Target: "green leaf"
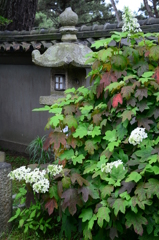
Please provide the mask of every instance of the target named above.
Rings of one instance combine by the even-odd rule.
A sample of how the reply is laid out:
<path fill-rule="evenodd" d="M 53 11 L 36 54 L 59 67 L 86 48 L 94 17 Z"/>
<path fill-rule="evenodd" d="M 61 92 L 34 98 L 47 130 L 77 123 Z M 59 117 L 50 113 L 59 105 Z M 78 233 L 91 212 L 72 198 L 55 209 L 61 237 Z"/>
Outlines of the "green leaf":
<path fill-rule="evenodd" d="M 109 150 L 110 152 L 114 152 L 113 151 L 116 145 L 117 148 L 119 146 L 121 141 L 119 140 L 115 142 L 110 142 L 108 145 L 107 150 Z"/>
<path fill-rule="evenodd" d="M 80 156 L 72 156 L 72 161 L 74 166 L 75 165 L 78 163 L 82 164 L 83 163 L 83 159 L 85 159 L 84 155 L 82 154 L 78 155 Z"/>
<path fill-rule="evenodd" d="M 114 55 L 111 60 L 113 60 L 111 62 L 114 69 L 120 70 L 124 70 L 126 68 L 127 64 L 127 57 L 126 59 L 123 55 L 117 54 L 118 55 Z"/>
<path fill-rule="evenodd" d="M 110 142 L 115 142 L 117 140 L 117 136 L 116 129 L 115 129 L 112 131 L 109 130 L 105 132 L 105 137 L 102 138 Z"/>
<path fill-rule="evenodd" d="M 21 219 L 19 222 L 19 226 L 17 227 L 23 227 L 24 223 L 24 219 Z"/>
<path fill-rule="evenodd" d="M 103 225 L 103 221 L 106 220 L 104 221 L 109 222 L 110 221 L 109 212 L 110 214 L 110 209 L 107 207 L 103 207 L 99 208 L 96 217 L 97 215 L 98 220 L 97 221 L 98 224 L 102 229 Z"/>
<path fill-rule="evenodd" d="M 150 57 L 154 58 L 152 59 L 156 61 L 159 60 L 159 46 L 153 46 L 150 48 L 150 52 L 149 57 Z"/>
<path fill-rule="evenodd" d="M 90 220 L 89 219 L 88 225 L 88 229 L 92 230 L 91 229 L 93 228 L 94 222 L 95 221 L 97 220 L 97 216 L 94 214 Z"/>
<path fill-rule="evenodd" d="M 81 215 L 80 213 L 79 218 L 82 218 L 82 222 L 86 222 L 86 221 L 91 219 L 93 215 L 93 210 L 90 208 L 86 208 L 88 209 L 83 209 Z"/>
<path fill-rule="evenodd" d="M 62 113 L 62 108 L 61 108 L 57 107 L 59 108 L 54 108 L 49 110 L 49 113 L 60 114 Z"/>
<path fill-rule="evenodd" d="M 118 181 L 116 180 L 121 180 L 125 178 L 125 174 L 127 173 L 127 170 L 123 169 L 123 164 L 120 164 L 117 168 L 114 166 L 111 171 L 110 175 L 113 180 Z"/>
<path fill-rule="evenodd" d="M 151 178 L 148 180 L 148 183 L 145 183 L 145 188 L 147 193 L 147 197 L 150 198 L 154 197 L 152 196 L 154 195 L 158 196 L 156 197 L 159 198 L 159 181 L 157 179 Z"/>
<path fill-rule="evenodd" d="M 101 135 L 101 133 L 100 126 L 95 126 L 92 131 L 88 131 L 88 135 L 92 136 L 93 139 L 96 135 L 97 136 Z"/>
<path fill-rule="evenodd" d="M 124 84 L 124 81 L 119 81 L 121 82 L 114 82 L 109 84 L 105 89 L 105 91 L 108 90 L 111 92 L 115 90 L 116 88 L 117 90 L 120 89 L 123 85 L 124 87 L 125 82 Z"/>
<path fill-rule="evenodd" d="M 86 126 L 79 125 L 76 130 L 74 134 L 73 133 L 73 137 L 78 138 L 76 137 L 83 138 L 85 136 L 87 136 L 88 132 L 88 130 Z"/>
<path fill-rule="evenodd" d="M 87 140 L 85 143 L 85 148 L 83 148 L 87 151 L 88 151 L 89 154 L 93 155 L 94 154 L 94 150 L 97 150 L 98 148 L 97 144 L 94 144 L 96 143 L 92 140 Z"/>
<path fill-rule="evenodd" d="M 76 89 L 75 88 L 72 88 L 65 90 L 64 94 L 65 93 L 66 94 L 71 93 L 75 93 Z"/>
<path fill-rule="evenodd" d="M 49 190 L 49 197 L 52 198 L 54 197 L 58 202 L 59 198 L 58 193 L 57 185 L 54 185 L 50 187 Z"/>
<path fill-rule="evenodd" d="M 112 55 L 113 50 L 110 48 L 106 49 L 103 49 L 98 52 L 98 59 L 104 62 L 106 62 L 108 58 L 110 58 Z"/>
<path fill-rule="evenodd" d="M 114 189 L 114 186 L 108 185 L 104 187 L 102 186 L 100 189 L 101 193 L 101 197 L 103 200 L 106 196 L 110 196 Z"/>
<path fill-rule="evenodd" d="M 70 187 L 71 185 L 71 179 L 68 177 L 64 176 L 62 179 L 62 184 L 63 188 L 67 188 L 66 189 Z"/>
<path fill-rule="evenodd" d="M 135 172 L 131 172 L 128 176 L 128 178 L 124 181 L 126 182 L 135 181 L 137 183 L 142 177 L 139 173 Z"/>
<path fill-rule="evenodd" d="M 45 107 L 41 108 L 36 108 L 31 111 L 49 111 L 50 109 L 50 107 L 46 105 Z"/>
<path fill-rule="evenodd" d="M 62 122 L 63 118 L 63 115 L 56 115 L 52 117 L 51 117 L 49 121 L 49 124 L 55 126 L 53 127 L 57 127 L 60 122 L 60 119 Z"/>
<path fill-rule="evenodd" d="M 73 128 L 77 128 L 78 124 L 76 118 L 75 120 L 74 116 L 70 115 L 68 115 L 64 118 L 63 123 L 65 124 L 70 128 L 75 127 Z"/>
<path fill-rule="evenodd" d="M 143 232 L 143 228 L 142 225 L 147 225 L 148 223 L 146 218 L 141 215 L 144 213 L 140 212 L 136 213 L 136 214 L 130 211 L 126 214 L 125 218 L 127 219 L 125 225 L 126 223 L 126 227 L 128 228 L 132 227 L 130 226 L 133 225 L 134 229 L 135 232 L 141 236 L 142 236 Z"/>
<path fill-rule="evenodd" d="M 152 76 L 154 73 L 154 71 L 150 71 L 146 72 L 143 72 L 145 73 L 141 76 L 144 78 L 148 78 L 152 77 Z"/>
<path fill-rule="evenodd" d="M 138 197 L 140 201 L 142 201 L 146 199 L 146 193 L 145 184 L 146 183 L 142 182 L 138 184 L 136 188 L 135 193 Z"/>
<path fill-rule="evenodd" d="M 67 159 L 68 160 L 72 158 L 73 155 L 74 157 L 74 153 L 73 149 L 68 149 L 70 150 L 65 150 L 65 152 L 64 153 L 60 155 L 60 159 L 62 160 Z"/>
<path fill-rule="evenodd" d="M 36 210 L 34 210 L 30 215 L 30 219 L 34 218 L 36 213 Z"/>
<path fill-rule="evenodd" d="M 116 199 L 114 203 L 112 209 L 113 207 L 115 216 L 117 216 L 119 211 L 123 213 L 124 215 L 125 213 L 125 208 L 127 205 L 127 201 L 126 201 L 123 199 L 117 198 L 119 199 Z"/>

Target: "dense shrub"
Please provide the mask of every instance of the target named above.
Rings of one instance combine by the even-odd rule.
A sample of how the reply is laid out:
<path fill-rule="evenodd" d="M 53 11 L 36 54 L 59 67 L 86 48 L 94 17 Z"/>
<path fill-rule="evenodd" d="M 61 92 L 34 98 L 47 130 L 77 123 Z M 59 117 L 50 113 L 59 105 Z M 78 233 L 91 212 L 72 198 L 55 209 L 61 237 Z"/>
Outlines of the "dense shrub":
<path fill-rule="evenodd" d="M 159 182 L 158 178 L 159 172 L 159 99 L 159 69 L 158 65 L 159 55 L 159 47 L 155 41 L 146 39 L 152 34 L 138 33 L 134 34 L 114 32 L 110 38 L 96 42 L 93 47 L 100 50 L 91 55 L 89 61 L 94 62 L 90 76 L 93 83 L 90 89 L 81 87 L 76 90 L 74 88 L 66 90 L 66 97 L 55 104 L 37 110 L 45 110 L 54 115 L 49 120 L 46 126 L 47 130 L 52 127 L 52 131 L 44 144 L 44 150 L 52 149 L 55 154 L 55 163 L 63 166 L 62 172 L 54 172 L 54 176 L 46 175 L 50 182 L 49 194 L 45 196 L 45 207 L 50 215 L 59 213 L 58 222 L 61 222 L 60 236 L 65 235 L 67 239 L 76 238 L 95 239 L 138 239 L 142 240 L 151 239 L 158 239 L 159 225 Z M 127 46 L 121 46 L 121 39 L 129 36 Z M 107 46 L 112 40 L 117 44 L 112 47 Z M 68 132 L 63 132 L 64 127 L 68 127 Z M 158 40 L 158 35 L 154 33 L 155 38 Z"/>

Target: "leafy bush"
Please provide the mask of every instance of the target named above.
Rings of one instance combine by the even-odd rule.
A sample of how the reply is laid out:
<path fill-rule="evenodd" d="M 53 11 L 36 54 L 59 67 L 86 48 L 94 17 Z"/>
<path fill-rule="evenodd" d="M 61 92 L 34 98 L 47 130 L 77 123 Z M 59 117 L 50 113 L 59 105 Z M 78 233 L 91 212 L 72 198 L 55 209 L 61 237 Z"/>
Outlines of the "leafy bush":
<path fill-rule="evenodd" d="M 61 212 L 62 225 L 61 232 L 65 232 L 67 239 L 71 238 L 71 233 L 78 231 L 86 239 L 106 239 L 138 239 L 142 240 L 151 239 L 158 239 L 159 225 L 159 209 L 158 205 L 159 193 L 159 182 L 158 178 L 159 170 L 159 136 L 159 69 L 158 65 L 159 55 L 159 47 L 154 40 L 146 40 L 151 34 L 136 33 L 130 36 L 128 40 L 129 45 L 121 47 L 121 39 L 127 37 L 127 33 L 122 33 L 114 32 L 110 38 L 96 42 L 93 47 L 100 50 L 92 54 L 90 61 L 94 62 L 90 75 L 93 82 L 93 86 L 89 89 L 81 87 L 76 90 L 74 88 L 66 90 L 66 97 L 62 100 L 50 107 L 47 106 L 41 109 L 56 114 L 48 120 L 46 127 L 53 129 L 44 145 L 45 150 L 51 148 L 55 153 L 58 163 L 63 165 L 66 174 L 58 174 L 53 180 L 57 182 L 58 200 L 57 204 Z M 116 43 L 116 47 L 108 47 L 108 45 L 113 39 Z M 68 126 L 68 135 L 61 130 Z M 158 34 L 153 35 L 158 38 Z"/>
<path fill-rule="evenodd" d="M 38 163 L 38 164 L 50 162 L 54 160 L 54 156 L 53 151 L 49 150 L 50 151 L 44 151 L 43 146 L 44 141 L 45 143 L 46 137 L 46 136 L 41 137 L 37 136 L 28 146 L 26 150 L 26 151 L 29 155 L 31 159 L 32 162 L 34 163 Z"/>

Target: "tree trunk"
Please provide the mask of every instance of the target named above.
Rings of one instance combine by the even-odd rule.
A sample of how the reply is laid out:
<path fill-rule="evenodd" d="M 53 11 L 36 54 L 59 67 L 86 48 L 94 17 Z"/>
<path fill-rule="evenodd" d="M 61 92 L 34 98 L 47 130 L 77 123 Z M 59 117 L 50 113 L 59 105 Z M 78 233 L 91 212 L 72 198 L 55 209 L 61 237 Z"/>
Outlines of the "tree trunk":
<path fill-rule="evenodd" d="M 157 6 L 156 0 L 153 0 L 153 4 L 154 12 L 157 19 L 159 16 L 157 8 L 156 4 Z"/>
<path fill-rule="evenodd" d="M 31 30 L 31 29 L 33 26 L 36 12 L 38 0 L 0 0 L 0 15 L 12 21 L 11 23 L 4 27 L 3 25 L 1 28 L 1 30 L 20 30 L 18 31 L 25 30 Z"/>
<path fill-rule="evenodd" d="M 115 12 L 115 13 L 118 23 L 120 22 L 120 19 L 117 8 L 116 9 L 116 5 L 114 1 L 115 0 L 110 0 L 112 5 Z"/>
<path fill-rule="evenodd" d="M 154 15 L 149 5 L 147 0 L 143 0 L 144 4 L 145 7 L 149 16 L 150 17 L 154 17 Z"/>

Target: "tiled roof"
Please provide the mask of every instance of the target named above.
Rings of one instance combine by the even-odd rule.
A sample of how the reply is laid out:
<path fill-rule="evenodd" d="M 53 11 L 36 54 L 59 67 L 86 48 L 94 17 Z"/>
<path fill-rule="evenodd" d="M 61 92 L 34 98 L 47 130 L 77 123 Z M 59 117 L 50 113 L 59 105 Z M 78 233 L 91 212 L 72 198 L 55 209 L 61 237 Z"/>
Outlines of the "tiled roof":
<path fill-rule="evenodd" d="M 36 29 L 29 31 L 0 31 L 0 52 L 30 52 L 36 49 L 40 50 L 42 52 L 46 50 L 47 48 L 56 43 L 61 41 L 61 34 L 58 29 L 55 29 L 52 28 L 48 29 Z M 113 23 L 115 24 L 106 23 L 103 25 L 98 25 L 96 24 L 92 26 L 81 25 L 83 26 L 76 28 L 78 29 L 77 36 L 79 42 L 81 42 L 86 45 L 89 46 L 96 40 L 102 38 L 109 37 L 111 33 L 111 31 L 121 31 L 121 28 L 123 24 L 122 22 L 118 23 Z M 159 18 L 150 18 L 148 19 L 139 21 L 141 28 L 144 32 L 159 32 Z"/>

